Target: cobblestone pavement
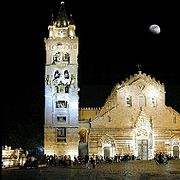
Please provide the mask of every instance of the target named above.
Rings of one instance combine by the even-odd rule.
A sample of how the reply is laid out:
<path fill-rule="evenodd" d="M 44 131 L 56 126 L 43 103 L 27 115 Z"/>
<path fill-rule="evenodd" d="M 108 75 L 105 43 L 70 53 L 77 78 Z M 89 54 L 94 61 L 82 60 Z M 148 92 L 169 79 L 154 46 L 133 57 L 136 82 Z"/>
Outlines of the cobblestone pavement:
<path fill-rule="evenodd" d="M 81 165 L 69 167 L 50 167 L 34 169 L 2 169 L 2 180 L 117 180 L 173 180 L 180 180 L 180 160 L 171 160 L 168 164 L 162 165 L 164 164 L 156 164 L 154 160 L 148 161 L 140 161 L 136 160 L 138 161 L 133 161 L 117 163 L 109 164 L 97 164 L 95 168 L 91 167 L 89 169 L 85 168 L 85 165 Z"/>

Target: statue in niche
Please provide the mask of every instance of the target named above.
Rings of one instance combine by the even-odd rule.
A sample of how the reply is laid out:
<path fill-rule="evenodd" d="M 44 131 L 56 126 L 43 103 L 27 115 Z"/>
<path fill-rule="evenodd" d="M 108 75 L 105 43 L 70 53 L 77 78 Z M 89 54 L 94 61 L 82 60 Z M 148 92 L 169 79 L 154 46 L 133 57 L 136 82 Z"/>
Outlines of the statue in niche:
<path fill-rule="evenodd" d="M 70 57 L 69 53 L 65 53 L 64 56 L 63 61 L 65 61 L 69 62 L 70 58 Z"/>
<path fill-rule="evenodd" d="M 65 101 L 56 101 L 56 108 L 67 108 L 67 102 Z"/>
<path fill-rule="evenodd" d="M 60 78 L 60 73 L 57 69 L 54 74 L 54 79 L 52 80 L 58 79 L 56 78 Z"/>
<path fill-rule="evenodd" d="M 55 92 L 58 93 L 59 93 L 59 86 L 57 86 L 59 85 L 55 86 Z"/>
<path fill-rule="evenodd" d="M 57 69 L 54 74 L 54 78 L 53 81 L 55 85 L 59 84 L 59 81 L 61 74 Z"/>
<path fill-rule="evenodd" d="M 60 87 L 60 92 L 65 92 L 65 88 L 64 85 L 59 85 Z"/>
<path fill-rule="evenodd" d="M 87 143 L 88 135 L 88 134 L 87 130 L 83 129 L 81 129 L 79 133 L 80 137 L 80 143 Z"/>
<path fill-rule="evenodd" d="M 65 137 L 65 128 L 58 128 L 57 133 L 59 138 L 60 137 Z"/>
<path fill-rule="evenodd" d="M 64 73 L 64 77 L 65 79 L 69 79 L 69 74 L 68 70 L 65 70 Z"/>
<path fill-rule="evenodd" d="M 57 64 L 54 62 L 57 62 L 57 56 L 55 55 L 53 56 L 53 60 L 52 64 Z"/>
<path fill-rule="evenodd" d="M 69 62 L 70 61 L 70 57 L 69 53 L 59 52 L 58 52 L 54 54 L 53 57 L 53 64 L 55 64 L 55 62 L 61 62 L 59 61 Z"/>
<path fill-rule="evenodd" d="M 75 84 L 75 77 L 72 73 L 71 76 L 70 84 L 69 88 L 69 92 L 75 92 L 76 87 Z"/>
<path fill-rule="evenodd" d="M 65 93 L 68 93 L 69 91 L 69 85 L 66 85 L 65 88 Z"/>
<path fill-rule="evenodd" d="M 72 73 L 71 76 L 71 80 L 70 84 L 74 84 L 75 82 L 75 77 Z"/>
<path fill-rule="evenodd" d="M 59 62 L 63 59 L 63 53 L 62 52 L 58 52 L 54 55 L 56 56 L 56 61 Z"/>
<path fill-rule="evenodd" d="M 46 80 L 46 85 L 50 85 L 51 83 L 51 75 L 47 75 Z"/>

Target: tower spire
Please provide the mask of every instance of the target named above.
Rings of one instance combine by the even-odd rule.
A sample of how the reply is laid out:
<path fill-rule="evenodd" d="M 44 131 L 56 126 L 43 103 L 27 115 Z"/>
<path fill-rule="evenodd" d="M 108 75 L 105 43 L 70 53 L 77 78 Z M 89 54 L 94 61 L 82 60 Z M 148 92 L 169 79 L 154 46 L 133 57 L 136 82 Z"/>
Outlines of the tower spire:
<path fill-rule="evenodd" d="M 67 27 L 68 25 L 68 18 L 67 13 L 65 8 L 65 4 L 64 1 L 61 1 L 60 4 L 60 6 L 58 14 L 56 21 L 56 26 L 59 27 Z"/>

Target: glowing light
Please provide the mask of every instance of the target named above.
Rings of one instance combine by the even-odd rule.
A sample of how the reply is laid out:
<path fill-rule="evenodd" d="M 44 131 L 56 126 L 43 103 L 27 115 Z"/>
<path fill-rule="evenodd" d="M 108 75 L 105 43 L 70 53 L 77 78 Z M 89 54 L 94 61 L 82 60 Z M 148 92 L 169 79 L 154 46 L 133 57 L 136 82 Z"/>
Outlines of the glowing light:
<path fill-rule="evenodd" d="M 70 155 L 71 159 L 75 157 L 73 156 L 78 156 L 78 152 L 74 150 L 68 150 L 66 154 L 69 155 Z"/>
<path fill-rule="evenodd" d="M 149 92 L 151 96 L 156 97 L 158 96 L 158 91 L 155 87 L 151 87 L 150 91 Z"/>

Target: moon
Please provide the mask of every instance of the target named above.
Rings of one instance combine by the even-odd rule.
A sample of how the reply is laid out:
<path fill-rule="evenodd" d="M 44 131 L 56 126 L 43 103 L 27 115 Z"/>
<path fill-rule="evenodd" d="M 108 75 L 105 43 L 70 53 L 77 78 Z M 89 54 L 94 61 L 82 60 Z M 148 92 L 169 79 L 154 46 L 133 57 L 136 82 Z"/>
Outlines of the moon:
<path fill-rule="evenodd" d="M 159 34 L 161 31 L 160 27 L 158 25 L 154 24 L 149 26 L 149 31 L 153 33 L 154 34 Z"/>

